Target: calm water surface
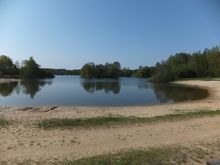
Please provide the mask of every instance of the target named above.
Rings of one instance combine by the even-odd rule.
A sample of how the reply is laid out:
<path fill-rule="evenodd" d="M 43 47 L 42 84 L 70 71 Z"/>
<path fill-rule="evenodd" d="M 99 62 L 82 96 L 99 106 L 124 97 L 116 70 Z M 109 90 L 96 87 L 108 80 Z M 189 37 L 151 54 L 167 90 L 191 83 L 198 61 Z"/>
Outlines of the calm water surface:
<path fill-rule="evenodd" d="M 113 79 L 83 79 L 78 76 L 56 76 L 56 78 L 52 79 L 16 82 L 3 84 L 0 84 L 0 105 L 8 105 L 31 106 L 37 105 L 72 106 L 118 106 L 141 105 L 169 103 L 191 100 L 195 100 L 200 99 L 207 97 L 208 93 L 206 90 L 201 89 L 182 86 L 178 85 L 160 84 L 154 84 L 150 83 L 147 79 L 133 78 L 121 78 L 117 80 Z"/>

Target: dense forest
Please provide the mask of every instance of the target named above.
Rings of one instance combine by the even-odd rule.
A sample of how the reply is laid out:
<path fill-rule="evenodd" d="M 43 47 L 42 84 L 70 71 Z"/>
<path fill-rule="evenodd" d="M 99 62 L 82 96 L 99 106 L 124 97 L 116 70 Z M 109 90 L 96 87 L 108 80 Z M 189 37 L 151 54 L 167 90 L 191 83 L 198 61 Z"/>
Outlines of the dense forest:
<path fill-rule="evenodd" d="M 14 65 L 13 61 L 10 59 L 11 58 L 4 55 L 0 56 L 0 77 L 7 78 L 28 78 L 32 79 L 41 78 L 52 78 L 54 77 L 53 73 L 46 71 L 48 70 L 41 69 L 39 64 L 37 64 L 33 57 L 31 57 L 27 60 L 24 60 L 21 65 L 17 62 L 16 61 Z"/>
<path fill-rule="evenodd" d="M 167 60 L 160 63 L 157 63 L 155 67 L 155 71 L 151 76 L 150 80 L 156 82 L 167 82 L 183 78 L 192 78 L 213 77 L 220 77 L 220 47 L 214 47 L 210 49 L 205 49 L 203 52 L 199 51 L 191 54 L 189 53 L 178 53 L 169 57 Z"/>

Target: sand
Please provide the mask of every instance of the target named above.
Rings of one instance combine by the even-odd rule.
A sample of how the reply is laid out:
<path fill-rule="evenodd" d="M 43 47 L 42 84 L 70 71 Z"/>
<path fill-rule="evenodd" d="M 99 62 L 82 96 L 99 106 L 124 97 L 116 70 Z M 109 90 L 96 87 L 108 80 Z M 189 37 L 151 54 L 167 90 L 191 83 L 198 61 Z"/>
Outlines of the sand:
<path fill-rule="evenodd" d="M 33 107 L 0 107 L 0 116 L 9 119 L 17 120 L 18 123 L 7 128 L 0 129 L 0 160 L 12 164 L 16 162 L 21 162 L 25 160 L 41 160 L 54 161 L 66 159 L 76 159 L 89 156 L 115 152 L 122 150 L 142 148 L 147 148 L 153 146 L 180 144 L 188 146 L 197 144 L 200 142 L 211 142 L 220 139 L 220 125 L 220 116 L 186 120 L 173 122 L 166 122 L 153 124 L 123 125 L 108 127 L 82 128 L 43 130 L 28 124 L 37 120 L 48 118 L 79 118 L 99 116 L 105 116 L 110 114 L 114 115 L 148 117 L 176 113 L 181 113 L 186 111 L 209 110 L 215 110 L 220 108 L 220 81 L 179 81 L 175 83 L 199 87 L 209 89 L 210 96 L 202 100 L 183 102 L 180 103 L 148 106 L 114 107 Z"/>
<path fill-rule="evenodd" d="M 12 82 L 16 82 L 21 81 L 19 79 L 15 79 L 9 78 L 8 79 L 4 78 L 0 78 L 0 84 Z"/>

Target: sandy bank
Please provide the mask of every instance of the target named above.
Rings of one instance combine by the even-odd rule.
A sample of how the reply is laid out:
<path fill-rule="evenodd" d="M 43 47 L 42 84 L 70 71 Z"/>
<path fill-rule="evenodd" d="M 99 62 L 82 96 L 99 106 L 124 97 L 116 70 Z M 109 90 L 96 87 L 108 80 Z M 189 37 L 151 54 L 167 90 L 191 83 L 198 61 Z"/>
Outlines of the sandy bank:
<path fill-rule="evenodd" d="M 16 79 L 8 78 L 9 79 L 4 78 L 0 78 L 0 84 L 12 82 L 16 82 L 20 81 L 20 79 Z"/>
<path fill-rule="evenodd" d="M 188 146 L 197 144 L 200 142 L 212 142 L 220 139 L 220 132 L 215 130 L 220 130 L 220 116 L 186 120 L 173 122 L 167 122 L 152 124 L 123 125 L 119 126 L 91 128 L 56 129 L 52 130 L 42 130 L 27 124 L 36 120 L 48 118 L 76 118 L 112 115 L 147 117 L 162 115 L 173 113 L 180 113 L 184 111 L 208 110 L 215 110 L 220 108 L 220 81 L 179 81 L 174 83 L 200 87 L 208 89 L 211 95 L 205 99 L 201 100 L 162 105 L 148 106 L 114 107 L 58 107 L 54 108 L 48 107 L 36 107 L 32 108 L 18 107 L 0 107 L 0 116 L 9 119 L 14 119 L 18 121 L 18 125 L 13 125 L 8 128 L 4 128 L 0 129 L 0 159 L 11 164 L 14 162 L 21 162 L 28 159 L 39 160 L 51 160 L 74 159 L 99 154 L 115 152 L 122 150 L 141 148 L 145 148 L 153 146 L 180 144 Z"/>

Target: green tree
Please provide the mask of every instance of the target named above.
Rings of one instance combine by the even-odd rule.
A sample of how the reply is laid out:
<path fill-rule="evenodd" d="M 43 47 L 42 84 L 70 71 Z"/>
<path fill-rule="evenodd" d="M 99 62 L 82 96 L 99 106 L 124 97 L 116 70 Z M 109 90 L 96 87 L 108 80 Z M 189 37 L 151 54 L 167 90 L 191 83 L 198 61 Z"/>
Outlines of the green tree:
<path fill-rule="evenodd" d="M 31 57 L 27 60 L 23 61 L 23 63 L 21 69 L 20 69 L 22 77 L 25 78 L 35 79 L 38 78 L 52 78 L 55 76 L 52 73 L 42 69 L 40 69 L 40 65 L 36 63 L 36 62 L 33 57 Z"/>
<path fill-rule="evenodd" d="M 89 63 L 85 64 L 82 68 L 80 73 L 81 75 L 81 77 L 86 78 L 95 78 L 96 76 L 96 67 L 94 63 Z"/>
<path fill-rule="evenodd" d="M 149 78 L 151 75 L 151 68 L 147 66 L 142 67 L 144 66 L 140 66 L 136 73 L 135 72 L 134 76 L 142 78 Z"/>
<path fill-rule="evenodd" d="M 12 61 L 8 56 L 3 55 L 1 56 L 0 57 L 0 75 L 14 75 L 18 74 L 19 71 L 18 70 L 16 66 L 17 65 L 14 65 Z"/>
<path fill-rule="evenodd" d="M 133 71 L 128 68 L 123 68 L 121 71 L 120 76 L 125 77 L 131 77 L 133 75 Z"/>
<path fill-rule="evenodd" d="M 115 64 L 110 64 L 106 63 L 105 65 L 107 73 L 106 74 L 106 78 L 118 78 L 120 74 L 120 70 L 119 70 L 118 66 L 114 65 Z"/>
<path fill-rule="evenodd" d="M 192 55 L 184 52 L 181 53 L 178 53 L 173 56 L 170 56 L 166 62 L 166 64 L 170 66 L 172 70 L 175 74 L 176 79 L 177 78 L 180 78 L 191 77 L 191 73 L 192 74 L 190 69 L 188 68 L 188 64 L 190 60 L 191 56 Z"/>
<path fill-rule="evenodd" d="M 171 66 L 166 64 L 160 64 L 158 65 L 157 65 L 155 74 L 150 78 L 151 81 L 156 82 L 167 82 L 175 80 L 176 79 L 175 75 L 176 76 L 174 72 L 173 71 Z"/>
<path fill-rule="evenodd" d="M 219 47 L 215 47 L 210 50 L 206 52 L 208 65 L 208 70 L 209 76 L 215 77 L 219 77 L 220 75 L 220 49 Z"/>
<path fill-rule="evenodd" d="M 117 78 L 119 77 L 121 72 L 120 67 L 120 63 L 116 62 L 112 63 L 106 63 L 105 65 L 99 64 L 100 65 L 96 65 L 93 63 L 88 63 L 83 66 L 81 70 L 81 77 L 86 78 Z"/>
<path fill-rule="evenodd" d="M 208 76 L 208 66 L 207 57 L 199 52 L 195 52 L 197 53 L 193 53 L 189 62 L 189 67 L 192 72 L 194 72 L 194 77 L 204 77 Z"/>
<path fill-rule="evenodd" d="M 27 60 L 23 61 L 23 63 L 21 69 L 22 76 L 25 78 L 38 78 L 40 73 L 40 65 L 36 63 L 36 62 L 33 57 L 30 57 L 29 60 Z"/>
<path fill-rule="evenodd" d="M 121 68 L 121 64 L 117 61 L 116 60 L 113 64 L 119 71 Z"/>

